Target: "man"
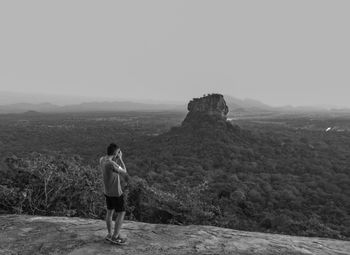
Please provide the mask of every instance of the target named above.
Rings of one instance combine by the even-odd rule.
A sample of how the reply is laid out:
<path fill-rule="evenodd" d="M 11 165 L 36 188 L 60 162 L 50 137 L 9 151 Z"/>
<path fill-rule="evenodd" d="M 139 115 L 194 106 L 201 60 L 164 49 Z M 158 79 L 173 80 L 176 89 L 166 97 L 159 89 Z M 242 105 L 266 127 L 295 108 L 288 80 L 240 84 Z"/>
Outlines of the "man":
<path fill-rule="evenodd" d="M 107 149 L 107 155 L 100 158 L 100 161 L 99 161 L 103 176 L 104 189 L 104 193 L 106 201 L 107 207 L 106 223 L 108 232 L 108 235 L 104 238 L 111 242 L 118 244 L 124 244 L 127 239 L 120 236 L 120 230 L 124 219 L 125 213 L 125 206 L 124 195 L 121 188 L 120 182 L 120 178 L 119 174 L 127 174 L 126 168 L 122 158 L 122 153 L 119 147 L 115 143 L 111 143 Z M 114 210 L 117 214 L 113 234 L 112 233 L 112 221 Z M 122 166 L 118 165 L 117 162 L 119 160 Z"/>

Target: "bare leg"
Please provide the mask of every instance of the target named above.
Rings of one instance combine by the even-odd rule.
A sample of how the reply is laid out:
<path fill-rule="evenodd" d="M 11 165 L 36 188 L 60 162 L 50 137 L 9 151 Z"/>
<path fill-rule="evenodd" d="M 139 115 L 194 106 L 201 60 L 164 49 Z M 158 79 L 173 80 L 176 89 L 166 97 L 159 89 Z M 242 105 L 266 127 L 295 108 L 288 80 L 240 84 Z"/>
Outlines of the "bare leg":
<path fill-rule="evenodd" d="M 117 212 L 117 218 L 116 216 L 115 226 L 114 230 L 113 237 L 118 237 L 124 218 L 125 214 L 125 211 L 121 212 Z"/>
<path fill-rule="evenodd" d="M 106 219 L 106 223 L 109 236 L 110 235 L 112 234 L 112 228 L 111 230 L 112 225 L 112 221 L 114 210 L 114 209 L 110 210 L 107 210 Z"/>

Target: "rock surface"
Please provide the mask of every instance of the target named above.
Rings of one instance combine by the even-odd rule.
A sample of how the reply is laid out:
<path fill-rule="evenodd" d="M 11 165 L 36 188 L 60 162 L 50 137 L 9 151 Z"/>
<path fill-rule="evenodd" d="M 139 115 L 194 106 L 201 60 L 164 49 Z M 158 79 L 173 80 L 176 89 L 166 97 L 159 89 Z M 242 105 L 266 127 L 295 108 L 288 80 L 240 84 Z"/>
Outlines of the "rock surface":
<path fill-rule="evenodd" d="M 127 221 L 123 224 L 122 234 L 128 236 L 128 244 L 123 246 L 108 244 L 103 239 L 106 234 L 105 222 L 101 220 L 61 217 L 51 217 L 16 215 L 1 215 L 0 220 L 0 255 L 29 254 L 68 254 L 72 255 L 109 254 L 188 254 L 282 254 L 333 254 L 350 254 L 350 242 L 321 238 L 311 238 L 251 232 L 239 231 L 209 226 L 199 226 L 195 225 L 187 226 L 164 225 Z"/>
<path fill-rule="evenodd" d="M 193 120 L 197 121 L 199 115 L 200 116 L 208 116 L 215 117 L 222 120 L 226 120 L 227 119 L 227 115 L 229 110 L 224 99 L 223 95 L 219 94 L 209 94 L 209 95 L 201 97 L 202 98 L 195 98 L 189 102 L 188 107 L 188 111 L 189 111 L 184 121 L 184 123 L 191 122 L 189 121 Z"/>

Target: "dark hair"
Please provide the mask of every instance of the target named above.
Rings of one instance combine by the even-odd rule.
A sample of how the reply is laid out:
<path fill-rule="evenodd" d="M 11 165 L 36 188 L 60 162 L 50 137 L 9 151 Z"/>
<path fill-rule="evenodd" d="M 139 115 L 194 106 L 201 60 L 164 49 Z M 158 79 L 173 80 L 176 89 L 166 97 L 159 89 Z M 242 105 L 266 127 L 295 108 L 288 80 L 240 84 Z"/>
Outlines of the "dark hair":
<path fill-rule="evenodd" d="M 111 143 L 107 148 L 107 155 L 110 156 L 114 155 L 114 154 L 119 147 L 117 144 L 113 143 Z"/>

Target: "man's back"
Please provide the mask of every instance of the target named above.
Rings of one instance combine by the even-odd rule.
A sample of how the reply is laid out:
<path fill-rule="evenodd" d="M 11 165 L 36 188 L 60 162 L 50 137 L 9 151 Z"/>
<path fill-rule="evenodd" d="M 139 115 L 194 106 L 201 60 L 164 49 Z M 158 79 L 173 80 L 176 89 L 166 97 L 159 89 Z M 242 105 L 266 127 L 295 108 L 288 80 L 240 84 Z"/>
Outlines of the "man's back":
<path fill-rule="evenodd" d="M 121 196 L 123 192 L 122 193 L 120 182 L 120 178 L 118 173 L 114 172 L 114 167 L 113 163 L 109 159 L 105 157 L 101 157 L 100 160 L 100 167 L 103 175 L 104 193 L 104 194 L 108 196 L 117 197 Z"/>

